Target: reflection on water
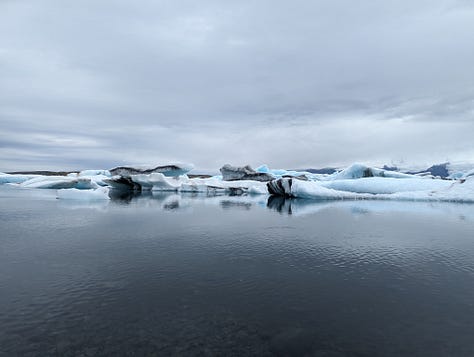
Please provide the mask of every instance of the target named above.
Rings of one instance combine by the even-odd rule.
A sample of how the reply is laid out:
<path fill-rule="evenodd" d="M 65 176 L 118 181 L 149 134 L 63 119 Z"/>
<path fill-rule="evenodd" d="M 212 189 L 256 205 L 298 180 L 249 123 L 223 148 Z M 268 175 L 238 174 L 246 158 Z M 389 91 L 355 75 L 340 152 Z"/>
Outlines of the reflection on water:
<path fill-rule="evenodd" d="M 47 193 L 7 192 L 0 191 L 0 356 L 206 355 L 305 356 L 473 356 L 474 304 L 474 205 L 418 202 L 362 201 L 315 201 L 263 196 L 179 194 L 169 193 L 117 194 L 109 201 L 86 202 L 59 200 Z"/>
<path fill-rule="evenodd" d="M 160 207 L 164 210 L 188 209 L 193 205 L 204 203 L 219 206 L 224 209 L 261 209 L 265 207 L 271 211 L 281 214 L 300 216 L 314 214 L 325 210 L 334 209 L 349 211 L 354 214 L 377 214 L 389 212 L 403 212 L 417 214 L 439 214 L 451 216 L 461 220 L 474 220 L 474 205 L 457 203 L 441 202 L 418 202 L 367 200 L 325 200 L 321 201 L 309 199 L 289 198 L 278 196 L 238 194 L 234 193 L 229 195 L 223 194 L 184 193 L 156 192 L 149 191 L 141 192 L 120 192 L 111 191 L 111 204 L 120 204 L 151 205 Z M 99 205 L 103 207 L 105 203 L 89 202 L 84 202 L 81 207 L 95 207 Z M 65 209 L 68 205 L 77 206 L 77 201 L 62 201 L 61 203 Z"/>

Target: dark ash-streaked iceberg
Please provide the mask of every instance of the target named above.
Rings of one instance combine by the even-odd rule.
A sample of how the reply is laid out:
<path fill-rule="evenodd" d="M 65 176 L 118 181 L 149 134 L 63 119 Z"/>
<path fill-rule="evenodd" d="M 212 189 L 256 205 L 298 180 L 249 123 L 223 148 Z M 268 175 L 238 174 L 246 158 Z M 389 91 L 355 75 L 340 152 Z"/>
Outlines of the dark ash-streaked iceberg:
<path fill-rule="evenodd" d="M 273 180 L 275 177 L 270 174 L 266 173 L 258 172 L 253 169 L 248 165 L 241 167 L 237 167 L 226 164 L 220 170 L 222 177 L 223 181 L 251 180 L 265 182 Z"/>

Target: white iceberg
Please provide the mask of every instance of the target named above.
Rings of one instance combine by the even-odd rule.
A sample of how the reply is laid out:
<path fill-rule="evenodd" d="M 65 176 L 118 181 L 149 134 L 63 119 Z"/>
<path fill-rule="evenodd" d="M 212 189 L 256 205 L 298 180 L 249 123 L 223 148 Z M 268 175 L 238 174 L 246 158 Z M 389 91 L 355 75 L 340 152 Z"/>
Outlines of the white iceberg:
<path fill-rule="evenodd" d="M 140 177 L 142 183 L 147 179 L 149 184 L 151 185 L 151 189 L 155 191 L 178 191 L 182 185 L 184 183 L 188 181 L 188 177 L 184 175 L 176 177 L 167 177 L 161 173 L 155 173 L 148 175 L 144 175 Z"/>
<path fill-rule="evenodd" d="M 276 178 L 290 177 L 305 177 L 311 180 L 319 180 L 327 176 L 322 174 L 315 174 L 305 171 L 300 171 L 280 169 L 270 169 L 266 164 L 259 166 L 256 170 L 256 172 L 269 174 Z"/>
<path fill-rule="evenodd" d="M 474 176 L 470 176 L 468 179 L 456 181 L 451 181 L 451 185 L 446 187 L 435 190 L 405 192 L 395 193 L 391 195 L 384 195 L 387 197 L 381 197 L 384 198 L 401 200 L 428 201 L 460 202 L 467 203 L 474 203 Z"/>
<path fill-rule="evenodd" d="M 472 169 L 464 173 L 461 177 L 461 179 L 466 179 L 470 177 L 474 177 L 474 169 Z"/>
<path fill-rule="evenodd" d="M 166 177 L 161 174 L 150 174 L 152 175 L 140 176 L 138 177 L 132 176 L 132 179 L 145 184 L 147 186 L 151 185 L 153 191 L 172 191 L 181 192 L 204 193 L 225 193 L 234 192 L 237 190 L 244 192 L 264 194 L 268 193 L 265 182 L 249 180 L 227 181 L 223 181 L 214 177 L 208 178 L 195 178 L 191 179 L 184 175 L 174 178 Z"/>
<path fill-rule="evenodd" d="M 101 176 L 110 177 L 112 176 L 109 170 L 106 170 L 98 169 L 96 170 L 85 170 L 81 171 L 76 175 L 79 177 L 94 177 Z"/>
<path fill-rule="evenodd" d="M 12 174 L 0 173 L 0 184 L 7 184 L 11 183 L 15 184 L 19 184 L 36 177 L 41 177 L 43 176 L 35 175 L 16 174 Z"/>
<path fill-rule="evenodd" d="M 249 168 L 238 168 L 226 167 L 223 173 L 239 174 L 239 179 L 229 181 L 223 180 L 222 176 L 189 178 L 186 174 L 168 177 L 170 170 L 175 174 L 179 170 L 189 169 L 191 167 L 169 165 L 150 169 L 124 168 L 116 168 L 124 175 L 114 175 L 108 170 L 86 170 L 64 176 L 14 175 L 0 173 L 0 183 L 8 183 L 11 187 L 57 189 L 76 189 L 92 191 L 102 187 L 113 188 L 115 193 L 122 191 L 138 192 L 145 191 L 186 193 L 214 195 L 268 194 L 324 200 L 351 199 L 431 200 L 473 202 L 473 193 L 474 169 L 464 170 L 457 180 L 436 179 L 376 168 L 360 164 L 354 164 L 333 174 L 313 174 L 303 171 L 271 170 L 264 164 L 254 171 Z M 277 177 L 278 179 L 268 182 L 262 182 L 263 175 L 267 177 Z M 255 179 L 243 179 L 248 176 Z M 166 172 L 156 172 L 163 169 Z"/>
<path fill-rule="evenodd" d="M 363 178 L 373 177 L 394 178 L 415 178 L 418 176 L 392 171 L 371 167 L 359 163 L 355 163 L 350 166 L 344 169 L 328 176 L 324 179 L 331 180 L 358 179 Z"/>
<path fill-rule="evenodd" d="M 395 180 L 376 178 L 365 178 L 354 180 L 343 180 L 340 186 L 333 184 L 332 187 L 338 187 L 338 189 L 323 186 L 328 182 L 310 182 L 287 178 L 272 181 L 268 185 L 269 192 L 272 194 L 290 197 L 307 198 L 322 200 L 355 199 L 381 199 L 398 200 L 474 202 L 474 177 L 464 180 L 456 181 L 419 179 L 415 180 L 395 179 Z"/>
<path fill-rule="evenodd" d="M 452 185 L 453 181 L 448 180 L 420 178 L 415 176 L 409 179 L 375 177 L 371 177 L 356 179 L 349 179 L 325 181 L 320 181 L 319 184 L 323 187 L 339 191 L 359 193 L 380 194 L 389 194 L 401 192 L 435 190 L 446 188 Z"/>
<path fill-rule="evenodd" d="M 84 170 L 77 173 L 71 173 L 67 175 L 68 177 L 79 178 L 88 178 L 92 181 L 99 186 L 107 186 L 107 183 L 104 181 L 112 176 L 108 170 Z"/>
<path fill-rule="evenodd" d="M 21 183 L 20 186 L 26 188 L 56 189 L 76 188 L 79 189 L 91 189 L 99 187 L 91 178 L 85 177 L 58 176 L 39 176 L 30 179 Z"/>

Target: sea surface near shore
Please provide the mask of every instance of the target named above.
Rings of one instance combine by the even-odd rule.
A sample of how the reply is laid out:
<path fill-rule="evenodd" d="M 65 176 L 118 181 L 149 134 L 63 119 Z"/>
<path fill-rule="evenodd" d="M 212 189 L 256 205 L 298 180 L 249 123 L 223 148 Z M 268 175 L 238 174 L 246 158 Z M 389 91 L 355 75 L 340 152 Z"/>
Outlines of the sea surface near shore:
<path fill-rule="evenodd" d="M 0 356 L 157 355 L 260 355 L 383 356 L 474 356 L 474 204 L 372 201 L 342 201 L 326 202 L 258 196 L 216 196 L 172 194 L 117 195 L 108 201 L 84 202 L 57 200 L 54 190 L 20 190 L 2 186 L 0 192 Z"/>

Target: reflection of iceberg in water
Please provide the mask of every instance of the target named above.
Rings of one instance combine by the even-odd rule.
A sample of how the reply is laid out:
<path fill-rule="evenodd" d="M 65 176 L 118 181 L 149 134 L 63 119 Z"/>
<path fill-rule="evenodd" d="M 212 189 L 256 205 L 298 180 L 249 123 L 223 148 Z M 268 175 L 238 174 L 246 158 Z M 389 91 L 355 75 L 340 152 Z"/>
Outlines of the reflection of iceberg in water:
<path fill-rule="evenodd" d="M 109 200 L 97 200 L 91 201 L 69 200 L 57 200 L 57 207 L 62 209 L 73 210 L 94 210 L 102 212 L 106 212 L 109 207 Z"/>
<path fill-rule="evenodd" d="M 282 214 L 285 214 L 298 216 L 316 213 L 324 209 L 332 206 L 339 201 L 318 201 L 309 199 L 289 198 L 284 197 L 280 196 L 269 196 L 267 203 L 267 208 L 268 208 Z"/>
<path fill-rule="evenodd" d="M 300 198 L 288 198 L 281 196 L 255 195 L 246 194 L 236 195 L 221 192 L 213 194 L 198 192 L 180 192 L 142 191 L 143 192 L 112 190 L 109 194 L 111 199 L 102 202 L 71 200 L 56 200 L 60 206 L 69 209 L 92 209 L 105 210 L 112 206 L 134 206 L 145 209 L 169 211 L 176 211 L 192 210 L 196 212 L 207 207 L 214 207 L 230 211 L 248 211 L 256 209 L 265 209 L 283 215 L 290 215 L 295 217 L 313 215 L 329 210 L 338 210 L 356 215 L 363 215 L 399 213 L 406 213 L 416 215 L 442 215 L 464 220 L 474 220 L 474 205 L 466 203 L 448 202 L 436 202 L 416 201 L 412 202 L 384 200 L 319 200 Z M 32 194 L 38 191 L 27 191 L 26 193 Z"/>
<path fill-rule="evenodd" d="M 271 195 L 268 199 L 267 204 L 267 208 L 274 210 L 280 213 L 285 213 L 290 215 L 292 214 L 292 210 L 291 203 L 293 199 L 289 198 L 284 198 L 286 197 Z"/>
<path fill-rule="evenodd" d="M 148 192 L 141 193 L 141 192 L 129 190 L 118 190 L 112 189 L 109 191 L 109 195 L 112 201 L 116 203 L 129 203 L 135 198 L 149 196 Z"/>
<path fill-rule="evenodd" d="M 221 192 L 212 193 L 196 192 L 184 192 L 178 193 L 174 192 L 152 191 L 144 191 L 140 192 L 132 191 L 110 190 L 110 196 L 112 204 L 133 204 L 146 207 L 158 207 L 167 210 L 176 210 L 200 205 L 220 207 L 224 209 L 249 209 L 255 206 L 265 207 L 267 196 L 258 195 L 238 194 L 234 192 L 225 193 Z"/>
<path fill-rule="evenodd" d="M 239 209 L 250 210 L 252 207 L 252 203 L 248 202 L 242 202 L 227 200 L 222 200 L 220 203 L 221 207 L 224 209 Z"/>
<path fill-rule="evenodd" d="M 327 210 L 334 209 L 342 210 L 354 214 L 375 214 L 398 213 L 405 213 L 417 215 L 436 215 L 451 216 L 457 219 L 466 220 L 474 220 L 474 207 L 472 204 L 448 202 L 422 202 L 387 201 L 365 200 L 317 201 L 309 199 L 288 198 L 277 196 L 269 196 L 267 203 L 267 208 L 281 214 L 286 214 L 296 216 L 302 216 L 314 214 Z"/>

